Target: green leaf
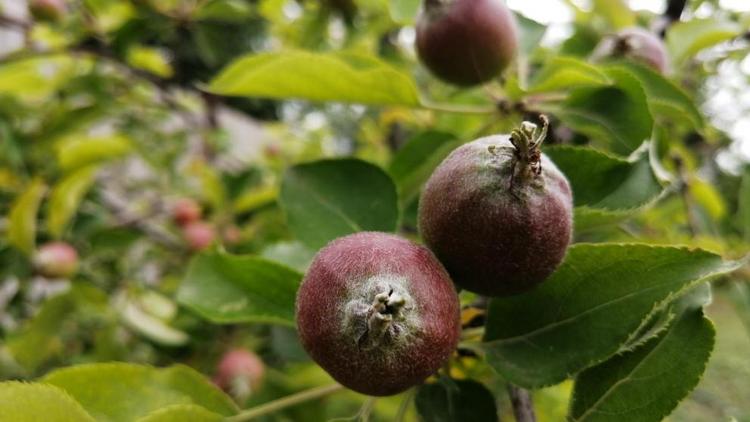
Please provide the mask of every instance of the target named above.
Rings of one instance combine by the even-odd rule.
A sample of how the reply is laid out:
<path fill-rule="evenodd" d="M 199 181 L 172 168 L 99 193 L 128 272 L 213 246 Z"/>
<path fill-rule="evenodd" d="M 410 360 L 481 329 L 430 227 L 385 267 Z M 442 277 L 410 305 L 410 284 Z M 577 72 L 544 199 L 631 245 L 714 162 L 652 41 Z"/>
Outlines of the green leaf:
<path fill-rule="evenodd" d="M 57 238 L 61 237 L 69 221 L 73 218 L 76 213 L 81 201 L 94 182 L 98 168 L 95 164 L 90 166 L 81 168 L 70 174 L 54 186 L 50 196 L 47 218 L 47 226 L 51 235 Z"/>
<path fill-rule="evenodd" d="M 159 369 L 142 365 L 119 363 L 81 365 L 55 370 L 43 378 L 43 382 L 59 387 L 75 398 L 84 408 L 97 419 L 112 422 L 131 422 L 168 406 L 193 404 L 215 413 L 226 416 L 235 414 L 238 410 L 231 399 L 225 395 L 199 373 L 188 367 L 179 365 Z"/>
<path fill-rule="evenodd" d="M 92 62 L 89 58 L 83 59 L 69 54 L 57 55 L 26 59 L 3 64 L 0 68 L 0 94 L 6 94 L 20 97 L 26 100 L 36 101 L 41 100 L 53 93 L 73 77 L 78 74 L 82 74 L 90 70 Z"/>
<path fill-rule="evenodd" d="M 590 148 L 565 146 L 555 146 L 545 148 L 544 153 L 549 156 L 569 180 L 573 189 L 574 204 L 578 207 L 583 206 L 607 210 L 618 210 L 638 208 L 650 202 L 661 193 L 662 189 L 650 168 L 648 152 L 644 151 L 636 157 L 628 160 L 612 156 Z"/>
<path fill-rule="evenodd" d="M 613 29 L 620 29 L 630 27 L 636 25 L 636 15 L 628 6 L 624 0 L 594 0 L 593 3 L 595 13 L 603 16 Z"/>
<path fill-rule="evenodd" d="M 402 24 L 409 24 L 414 23 L 420 9 L 421 0 L 389 0 L 388 4 L 391 17 L 396 22 Z"/>
<path fill-rule="evenodd" d="M 568 91 L 576 88 L 591 87 L 599 87 L 612 85 L 612 80 L 601 70 L 595 66 L 577 58 L 569 57 L 556 56 L 547 63 L 533 78 L 528 89 L 528 93 L 536 93 L 560 91 Z"/>
<path fill-rule="evenodd" d="M 130 139 L 120 135 L 97 137 L 85 137 L 78 134 L 62 139 L 57 145 L 57 155 L 59 164 L 63 170 L 68 171 L 88 165 L 121 157 L 132 151 L 132 144 Z"/>
<path fill-rule="evenodd" d="M 415 400 L 418 413 L 424 422 L 461 422 L 465 421 L 480 422 L 493 422 L 498 421 L 498 413 L 493 394 L 481 383 L 471 380 L 444 380 L 438 383 L 426 384 L 419 387 Z"/>
<path fill-rule="evenodd" d="M 92 422 L 96 421 L 77 402 L 62 390 L 51 385 L 16 382 L 5 382 L 0 384 L 0 420 L 11 422 Z"/>
<path fill-rule="evenodd" d="M 738 213 L 737 215 L 739 224 L 746 241 L 750 242 L 750 166 L 745 166 L 743 173 L 738 198 Z"/>
<path fill-rule="evenodd" d="M 420 103 L 416 87 L 410 76 L 374 57 L 349 53 L 317 53 L 298 51 L 287 51 L 278 53 L 264 53 L 240 58 L 225 69 L 211 82 L 208 88 L 211 92 L 222 95 L 263 97 L 270 98 L 294 98 L 315 101 L 329 101 L 381 105 L 400 105 L 415 106 Z"/>
<path fill-rule="evenodd" d="M 194 405 L 172 405 L 155 411 L 146 416 L 139 419 L 135 422 L 219 422 L 225 419 L 221 415 L 207 410 L 202 407 Z"/>
<path fill-rule="evenodd" d="M 169 78 L 174 75 L 174 71 L 168 59 L 166 52 L 161 49 L 137 45 L 133 45 L 128 48 L 126 55 L 126 60 L 129 65 L 136 69 L 142 70 L 163 78 Z"/>
<path fill-rule="evenodd" d="M 33 253 L 35 246 L 37 219 L 38 210 L 47 188 L 42 180 L 37 179 L 31 183 L 19 197 L 15 201 L 11 207 L 8 219 L 8 242 L 20 250 L 29 255 Z"/>
<path fill-rule="evenodd" d="M 559 107 L 552 107 L 553 112 L 567 125 L 573 129 L 589 136 L 594 144 L 606 147 L 617 154 L 628 155 L 634 151 L 651 135 L 653 123 L 644 91 L 639 81 L 628 73 L 618 69 L 606 69 L 607 74 L 616 85 L 596 88 L 584 88 L 573 91 L 567 100 Z"/>
<path fill-rule="evenodd" d="M 519 49 L 523 56 L 530 56 L 533 51 L 538 47 L 547 30 L 547 26 L 516 12 L 512 12 L 515 18 L 520 32 Z"/>
<path fill-rule="evenodd" d="M 711 322 L 705 316 L 700 308 L 685 313 L 665 332 L 633 351 L 617 356 L 602 364 L 585 371 L 578 376 L 575 384 L 569 418 L 570 422 L 627 422 L 631 421 L 656 422 L 663 420 L 697 384 L 704 371 L 714 345 L 715 331 Z"/>
<path fill-rule="evenodd" d="M 155 315 L 149 314 L 143 305 L 138 303 L 133 300 L 126 300 L 121 306 L 120 313 L 123 323 L 139 334 L 158 344 L 166 346 L 182 346 L 190 342 L 190 336 L 184 332 L 171 327 L 167 322 Z"/>
<path fill-rule="evenodd" d="M 637 156 L 627 159 L 615 157 L 590 148 L 565 146 L 550 146 L 543 151 L 549 156 L 567 177 L 572 186 L 575 209 L 575 231 L 580 232 L 621 221 L 646 208 L 657 200 L 663 191 L 650 166 L 648 152 L 645 150 Z"/>
<path fill-rule="evenodd" d="M 290 268 L 303 273 L 307 270 L 315 255 L 315 251 L 308 248 L 300 242 L 296 241 L 287 241 L 285 242 L 280 242 L 268 245 L 262 249 L 260 254 L 263 258 L 280 263 Z"/>
<path fill-rule="evenodd" d="M 76 312 L 86 307 L 98 308 L 103 313 L 106 309 L 108 300 L 105 294 L 93 287 L 81 284 L 75 284 L 69 292 L 48 299 L 33 318 L 27 321 L 22 329 L 10 336 L 6 344 L 15 361 L 19 363 L 28 373 L 33 373 L 41 366 L 54 357 L 62 355 L 65 350 L 65 345 L 61 335 L 64 328 L 72 323 L 76 316 Z"/>
<path fill-rule="evenodd" d="M 518 296 L 493 299 L 490 304 L 485 337 L 488 362 L 509 381 L 525 387 L 534 388 L 557 383 L 612 356 L 637 333 L 642 325 L 650 320 L 650 316 L 679 294 L 709 278 L 732 271 L 740 265 L 735 262 L 723 262 L 719 256 L 700 250 L 631 244 L 578 244 L 571 247 L 563 264 L 549 279 L 536 289 Z"/>
<path fill-rule="evenodd" d="M 734 22 L 724 20 L 720 18 L 710 18 L 706 19 L 692 19 L 688 21 L 679 22 L 669 28 L 666 38 L 668 50 L 673 60 L 678 63 L 690 58 L 700 51 L 704 49 L 733 38 L 737 36 L 741 33 L 742 29 L 740 25 Z"/>
<path fill-rule="evenodd" d="M 680 121 L 686 118 L 694 129 L 700 129 L 704 127 L 704 118 L 692 99 L 679 87 L 659 73 L 647 66 L 637 63 L 629 62 L 615 67 L 626 71 L 637 78 L 645 92 L 652 115 L 668 117 L 676 121 Z"/>
<path fill-rule="evenodd" d="M 195 11 L 194 18 L 197 20 L 218 20 L 231 22 L 234 21 L 242 21 L 252 17 L 253 9 L 250 4 L 242 0 L 214 0 L 205 2 Z"/>
<path fill-rule="evenodd" d="M 212 252 L 199 255 L 192 259 L 177 294 L 177 300 L 203 317 L 215 323 L 258 322 L 294 325 L 294 307 L 297 288 L 302 278 L 300 274 L 288 268 L 261 258 L 249 256 L 236 256 Z"/>
<path fill-rule="evenodd" d="M 399 197 L 404 204 L 409 203 L 419 195 L 422 186 L 440 163 L 452 150 L 461 145 L 461 141 L 451 134 L 440 132 L 428 131 L 417 135 L 408 141 L 395 155 L 388 168 L 389 173 L 398 187 Z"/>
<path fill-rule="evenodd" d="M 318 161 L 294 166 L 287 170 L 282 181 L 279 200 L 284 211 L 290 228 L 297 238 L 313 249 L 318 249 L 332 240 L 342 236 L 361 231 L 376 231 L 391 232 L 395 230 L 398 219 L 398 200 L 395 185 L 389 176 L 380 168 L 364 161 L 353 159 L 339 159 Z"/>

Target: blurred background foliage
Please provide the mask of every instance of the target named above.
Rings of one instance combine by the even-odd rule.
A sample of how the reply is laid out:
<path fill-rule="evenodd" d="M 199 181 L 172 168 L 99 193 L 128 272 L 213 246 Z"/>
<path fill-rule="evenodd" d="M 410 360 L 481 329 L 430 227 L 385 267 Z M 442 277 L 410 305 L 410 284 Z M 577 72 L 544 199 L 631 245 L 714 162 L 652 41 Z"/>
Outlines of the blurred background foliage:
<path fill-rule="evenodd" d="M 307 358 L 290 326 L 247 324 L 211 325 L 175 297 L 191 256 L 194 252 L 171 217 L 171 208 L 180 197 L 196 199 L 216 236 L 215 247 L 232 253 L 260 255 L 303 272 L 315 250 L 291 232 L 277 201 L 283 171 L 293 164 L 324 158 L 352 156 L 385 168 L 396 183 L 402 212 L 398 231 L 416 237 L 415 211 L 419 188 L 432 169 L 453 147 L 484 134 L 506 133 L 531 112 L 548 111 L 555 119 L 549 145 L 602 145 L 601 129 L 565 117 L 566 104 L 546 102 L 544 95 L 559 88 L 589 83 L 598 73 L 582 66 L 601 39 L 618 29 L 635 25 L 665 30 L 673 67 L 668 77 L 687 93 L 677 99 L 658 92 L 648 99 L 657 123 L 650 149 L 638 149 L 640 124 L 652 116 L 608 115 L 617 131 L 638 139 L 636 147 L 595 158 L 612 170 L 601 173 L 602 185 L 576 198 L 576 242 L 631 241 L 696 246 L 734 259 L 750 251 L 750 66 L 748 32 L 750 17 L 746 3 L 692 0 L 675 17 L 666 12 L 667 2 L 653 1 L 647 10 L 623 1 L 508 2 L 518 15 L 524 41 L 517 65 L 502 82 L 462 91 L 435 80 L 415 61 L 413 20 L 420 3 L 413 0 L 72 0 L 59 20 L 32 19 L 23 0 L 0 1 L 0 359 L 0 379 L 32 380 L 58 367 L 82 363 L 118 361 L 164 365 L 181 362 L 211 377 L 223 352 L 240 346 L 258 353 L 267 367 L 262 385 L 239 404 L 247 407 L 326 382 L 328 376 Z M 235 86 L 247 54 L 281 51 L 287 67 L 326 69 L 328 56 L 306 56 L 302 51 L 317 53 L 356 52 L 413 77 L 419 90 L 369 94 L 375 106 L 283 99 L 281 95 L 262 95 L 265 86 Z M 716 323 L 719 341 L 703 381 L 671 418 L 676 421 L 750 420 L 750 362 L 750 289 L 746 271 L 719 281 L 709 313 Z M 37 275 L 31 261 L 37 246 L 55 239 L 70 242 L 82 257 L 79 272 L 68 281 Z M 355 415 L 366 398 L 349 392 L 289 409 L 267 420 L 315 421 Z M 535 392 L 540 421 L 563 421 L 571 388 L 570 382 Z M 472 376 L 494 386 L 502 381 L 471 355 L 454 368 L 457 377 Z M 390 421 L 413 392 L 377 401 L 372 418 Z M 574 179 L 577 158 L 553 146 L 549 153 Z M 544 20 L 544 9 L 564 8 L 564 21 Z M 618 193 L 614 179 L 630 181 L 636 192 Z M 497 104 L 502 112 L 493 115 L 465 112 Z M 498 394 L 500 413 L 509 418 L 507 397 Z M 313 86 L 309 98 L 327 98 Z M 406 417 L 417 418 L 412 406 Z M 593 210 L 588 203 L 606 204 Z"/>

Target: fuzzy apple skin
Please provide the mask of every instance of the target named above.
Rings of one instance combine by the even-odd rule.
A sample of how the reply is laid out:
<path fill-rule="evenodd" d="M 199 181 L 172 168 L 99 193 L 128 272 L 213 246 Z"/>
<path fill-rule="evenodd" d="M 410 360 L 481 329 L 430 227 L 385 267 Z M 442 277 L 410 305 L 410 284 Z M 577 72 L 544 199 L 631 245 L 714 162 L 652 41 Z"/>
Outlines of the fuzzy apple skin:
<path fill-rule="evenodd" d="M 215 229 L 208 223 L 201 221 L 197 221 L 187 224 L 183 229 L 183 236 L 189 248 L 194 251 L 200 251 L 205 249 L 211 245 L 214 242 L 216 235 Z"/>
<path fill-rule="evenodd" d="M 29 5 L 29 11 L 36 20 L 43 21 L 53 22 L 61 20 L 66 12 L 67 7 L 65 0 L 30 0 Z"/>
<path fill-rule="evenodd" d="M 171 209 L 172 217 L 176 224 L 183 226 L 193 222 L 197 221 L 201 218 L 202 212 L 201 206 L 194 200 L 190 198 L 182 198 L 174 202 Z"/>
<path fill-rule="evenodd" d="M 668 69 L 668 54 L 663 41 L 654 34 L 642 28 L 635 27 L 625 29 L 619 32 L 617 36 L 624 47 L 622 52 L 625 56 L 641 62 L 653 68 L 663 74 L 667 73 Z"/>
<path fill-rule="evenodd" d="M 76 273 L 78 266 L 78 256 L 77 252 L 70 244 L 63 242 L 50 242 L 40 247 L 35 255 L 33 260 L 36 268 L 39 273 L 46 277 L 53 278 L 68 278 Z"/>
<path fill-rule="evenodd" d="M 354 391 L 373 396 L 384 396 L 396 394 L 420 383 L 443 365 L 457 346 L 460 330 L 458 295 L 446 271 L 429 250 L 394 235 L 372 232 L 362 232 L 334 240 L 318 252 L 298 291 L 296 306 L 297 327 L 303 345 L 312 358 L 336 380 Z"/>
<path fill-rule="evenodd" d="M 224 354 L 218 364 L 214 378 L 214 383 L 226 392 L 230 393 L 236 397 L 247 398 L 260 387 L 265 373 L 265 366 L 263 362 L 256 354 L 244 349 L 233 349 Z"/>
<path fill-rule="evenodd" d="M 514 149 L 507 134 L 477 139 L 458 148 L 439 165 L 425 185 L 420 201 L 419 226 L 423 239 L 445 266 L 457 284 L 470 291 L 489 296 L 511 295 L 529 290 L 546 279 L 556 268 L 563 259 L 571 239 L 572 227 L 572 193 L 567 179 L 543 153 L 541 157 L 541 174 L 531 183 L 516 183 L 517 191 L 510 191 L 510 180 Z"/>
<path fill-rule="evenodd" d="M 496 77 L 510 64 L 516 53 L 518 46 L 518 36 L 515 19 L 502 0 L 447 0 L 443 3 L 426 1 L 423 10 L 418 19 L 416 29 L 416 46 L 418 55 L 422 63 L 437 77 L 447 82 L 460 86 L 472 86 L 486 82 Z"/>

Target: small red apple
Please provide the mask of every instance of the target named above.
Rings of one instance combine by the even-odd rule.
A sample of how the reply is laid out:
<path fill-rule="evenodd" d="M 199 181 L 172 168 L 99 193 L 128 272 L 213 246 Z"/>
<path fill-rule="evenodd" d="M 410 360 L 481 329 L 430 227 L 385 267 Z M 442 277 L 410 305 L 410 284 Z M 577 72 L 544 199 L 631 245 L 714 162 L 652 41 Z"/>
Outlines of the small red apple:
<path fill-rule="evenodd" d="M 187 224 L 183 229 L 183 235 L 189 248 L 194 251 L 200 251 L 209 247 L 214 241 L 216 236 L 216 232 L 212 225 L 203 221 L 197 221 Z"/>
<path fill-rule="evenodd" d="M 34 265 L 39 273 L 46 277 L 53 278 L 67 278 L 73 275 L 77 271 L 78 265 L 78 255 L 76 251 L 70 244 L 63 242 L 50 242 L 40 247 L 33 258 Z"/>
<path fill-rule="evenodd" d="M 219 362 L 213 379 L 215 384 L 228 393 L 241 400 L 247 399 L 251 394 L 259 389 L 262 383 L 265 372 L 265 366 L 262 360 L 254 353 L 244 349 L 234 349 L 225 353 Z"/>
<path fill-rule="evenodd" d="M 190 198 L 181 198 L 172 205 L 172 218 L 178 225 L 183 226 L 196 221 L 200 219 L 202 214 L 201 206 L 194 200 Z"/>

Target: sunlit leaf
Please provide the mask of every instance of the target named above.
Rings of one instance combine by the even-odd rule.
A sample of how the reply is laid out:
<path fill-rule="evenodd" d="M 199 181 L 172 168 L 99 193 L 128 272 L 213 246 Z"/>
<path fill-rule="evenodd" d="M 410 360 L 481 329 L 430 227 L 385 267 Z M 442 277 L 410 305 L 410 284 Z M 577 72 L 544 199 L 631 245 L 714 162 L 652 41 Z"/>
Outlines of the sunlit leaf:
<path fill-rule="evenodd" d="M 143 70 L 163 78 L 169 78 L 174 74 L 174 70 L 168 60 L 163 51 L 158 49 L 149 47 L 134 45 L 128 49 L 126 57 L 127 62 L 134 68 Z"/>
<path fill-rule="evenodd" d="M 735 37 L 740 34 L 742 30 L 741 26 L 736 23 L 718 18 L 696 19 L 677 23 L 671 26 L 667 33 L 667 46 L 671 56 L 675 61 L 680 62 L 689 58 L 704 49 Z"/>
<path fill-rule="evenodd" d="M 394 21 L 404 24 L 409 24 L 414 22 L 420 9 L 421 0 L 389 0 L 389 11 Z"/>
<path fill-rule="evenodd" d="M 91 60 L 69 55 L 53 55 L 16 61 L 0 65 L 0 94 L 7 94 L 17 96 L 29 100 L 40 100 L 51 94 L 75 75 L 85 72 L 91 67 Z"/>
<path fill-rule="evenodd" d="M 91 187 L 95 180 L 96 173 L 99 168 L 95 165 L 81 168 L 66 177 L 54 186 L 51 193 L 48 206 L 47 225 L 49 232 L 55 237 L 61 237 L 69 221 L 75 216 L 81 201 Z"/>
<path fill-rule="evenodd" d="M 20 196 L 16 199 L 11 208 L 8 218 L 8 239 L 9 243 L 29 255 L 33 252 L 35 245 L 38 210 L 47 188 L 42 180 L 38 179 L 30 184 Z"/>
<path fill-rule="evenodd" d="M 212 92 L 223 95 L 264 97 L 271 98 L 294 98 L 315 101 L 329 101 L 381 105 L 395 104 L 415 106 L 419 104 L 419 97 L 411 77 L 374 57 L 348 53 L 317 53 L 298 51 L 288 51 L 279 53 L 264 53 L 240 58 L 225 69 L 211 82 L 208 88 Z"/>
<path fill-rule="evenodd" d="M 219 422 L 225 419 L 222 415 L 209 411 L 202 407 L 196 405 L 186 404 L 168 406 L 153 412 L 137 420 L 136 422 Z"/>
<path fill-rule="evenodd" d="M 604 17 L 611 26 L 615 29 L 620 29 L 630 27 L 636 25 L 636 15 L 628 6 L 627 2 L 624 0 L 593 0 L 594 12 Z"/>
<path fill-rule="evenodd" d="M 94 418 L 90 415 L 72 398 L 64 391 L 51 385 L 16 382 L 5 382 L 0 384 L 0 419 L 10 422 L 95 422 Z"/>
<path fill-rule="evenodd" d="M 160 409 L 175 405 L 195 405 L 224 416 L 234 415 L 237 409 L 232 401 L 199 373 L 188 367 L 179 365 L 159 369 L 142 365 L 119 363 L 102 363 L 81 365 L 55 370 L 40 380 L 64 390 L 74 398 L 92 415 L 98 419 L 114 422 L 131 422 Z"/>
<path fill-rule="evenodd" d="M 69 171 L 83 166 L 100 162 L 120 157 L 128 153 L 132 150 L 132 143 L 127 137 L 120 135 L 101 137 L 89 137 L 78 135 L 71 135 L 59 141 L 57 145 L 57 155 L 59 164 L 64 170 Z"/>
<path fill-rule="evenodd" d="M 557 56 L 550 60 L 533 78 L 527 92 L 534 93 L 560 91 L 568 91 L 576 88 L 587 87 L 598 87 L 612 85 L 613 81 L 607 76 L 607 74 L 595 66 L 577 58 Z"/>

